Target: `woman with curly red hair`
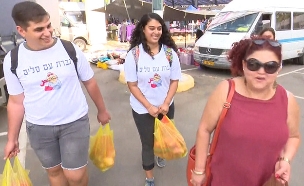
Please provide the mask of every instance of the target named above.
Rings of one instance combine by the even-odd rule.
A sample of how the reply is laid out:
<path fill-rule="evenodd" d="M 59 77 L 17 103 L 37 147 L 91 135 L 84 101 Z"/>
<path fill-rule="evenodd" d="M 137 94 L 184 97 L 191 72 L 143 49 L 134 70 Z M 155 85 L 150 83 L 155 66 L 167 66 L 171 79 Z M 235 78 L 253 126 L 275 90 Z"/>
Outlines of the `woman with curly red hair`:
<path fill-rule="evenodd" d="M 300 140 L 299 125 L 299 107 L 293 94 L 289 92 L 275 82 L 281 69 L 282 57 L 282 47 L 277 41 L 256 37 L 258 38 L 245 39 L 234 44 L 228 56 L 231 63 L 231 70 L 234 77 L 232 80 L 235 84 L 235 92 L 231 101 L 231 105 L 223 121 L 215 151 L 211 163 L 211 172 L 212 176 L 211 185 L 216 186 L 222 185 L 229 186 L 261 186 L 274 174 L 278 181 L 283 182 L 289 181 L 290 175 L 290 164 L 298 148 Z M 205 168 L 210 136 L 217 124 L 223 105 L 226 101 L 228 91 L 232 84 L 225 80 L 219 84 L 210 97 L 203 113 L 199 128 L 197 132 L 196 145 L 196 160 L 191 182 L 195 186 L 199 186 L 206 181 L 204 172 Z"/>

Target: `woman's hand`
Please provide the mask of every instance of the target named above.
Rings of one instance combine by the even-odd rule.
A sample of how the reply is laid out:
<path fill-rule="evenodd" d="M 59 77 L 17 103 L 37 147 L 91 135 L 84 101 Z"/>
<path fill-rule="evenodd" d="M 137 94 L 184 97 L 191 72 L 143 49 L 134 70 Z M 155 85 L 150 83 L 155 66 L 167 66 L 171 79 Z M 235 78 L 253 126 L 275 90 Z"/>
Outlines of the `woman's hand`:
<path fill-rule="evenodd" d="M 165 103 L 163 103 L 159 108 L 159 112 L 165 116 L 165 114 L 166 116 L 169 110 L 169 104 Z"/>
<path fill-rule="evenodd" d="M 192 174 L 190 182 L 191 182 L 193 186 L 200 186 L 205 182 L 205 178 L 206 174 L 199 175 L 192 172 Z"/>
<path fill-rule="evenodd" d="M 160 112 L 159 113 L 159 108 L 158 108 L 153 105 L 151 105 L 148 109 L 149 114 L 152 116 L 156 118 L 157 116 L 158 118 L 158 116 Z"/>
<path fill-rule="evenodd" d="M 283 184 L 288 181 L 289 181 L 290 177 L 290 168 L 291 168 L 289 163 L 286 161 L 280 160 L 282 161 L 278 161 L 275 166 L 275 175 L 276 179 L 282 183 Z"/>

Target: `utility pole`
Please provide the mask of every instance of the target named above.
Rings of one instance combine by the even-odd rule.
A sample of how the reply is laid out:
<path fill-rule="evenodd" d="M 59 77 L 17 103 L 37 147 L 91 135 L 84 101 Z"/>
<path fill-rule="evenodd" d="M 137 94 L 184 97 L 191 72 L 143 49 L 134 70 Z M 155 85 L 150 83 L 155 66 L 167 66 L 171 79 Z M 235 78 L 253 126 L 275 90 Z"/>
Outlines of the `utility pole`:
<path fill-rule="evenodd" d="M 164 0 L 152 0 L 152 12 L 155 13 L 159 14 L 163 19 L 163 12 L 164 14 L 163 8 Z"/>

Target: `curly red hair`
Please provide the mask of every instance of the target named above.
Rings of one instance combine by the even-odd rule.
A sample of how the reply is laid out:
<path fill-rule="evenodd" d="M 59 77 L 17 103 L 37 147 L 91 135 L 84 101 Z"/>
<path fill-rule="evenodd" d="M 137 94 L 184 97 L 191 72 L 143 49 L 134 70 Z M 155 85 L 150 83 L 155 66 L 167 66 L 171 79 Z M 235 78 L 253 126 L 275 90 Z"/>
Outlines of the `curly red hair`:
<path fill-rule="evenodd" d="M 241 76 L 244 74 L 243 71 L 243 66 L 242 64 L 243 60 L 256 51 L 263 50 L 268 50 L 274 52 L 275 54 L 278 58 L 281 63 L 282 57 L 282 48 L 280 47 L 273 47 L 269 42 L 265 42 L 261 45 L 259 45 L 252 43 L 253 40 L 257 40 L 259 39 L 272 41 L 264 37 L 253 37 L 249 39 L 244 39 L 238 42 L 233 43 L 232 48 L 229 52 L 227 57 L 229 62 L 231 63 L 231 72 L 233 76 Z"/>

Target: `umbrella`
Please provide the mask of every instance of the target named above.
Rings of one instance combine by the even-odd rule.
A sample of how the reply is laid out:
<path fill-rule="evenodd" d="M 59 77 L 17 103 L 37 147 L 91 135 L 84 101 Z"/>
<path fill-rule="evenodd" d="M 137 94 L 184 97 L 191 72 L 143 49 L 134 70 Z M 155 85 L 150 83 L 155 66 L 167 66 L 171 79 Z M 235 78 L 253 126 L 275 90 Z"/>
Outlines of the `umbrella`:
<path fill-rule="evenodd" d="M 189 6 L 188 6 L 186 10 L 189 11 L 197 11 L 197 7 L 196 9 L 195 7 L 191 5 Z"/>
<path fill-rule="evenodd" d="M 147 2 L 136 0 L 115 0 L 115 1 L 103 7 L 93 10 L 95 11 L 107 13 L 116 16 L 124 17 L 128 17 L 130 19 L 139 19 L 145 14 L 152 12 L 152 4 Z M 163 17 L 165 21 L 172 21 L 193 20 L 202 19 L 206 16 L 209 17 L 212 15 L 205 15 L 198 11 L 199 12 L 191 12 L 180 10 L 164 5 L 164 15 Z"/>

